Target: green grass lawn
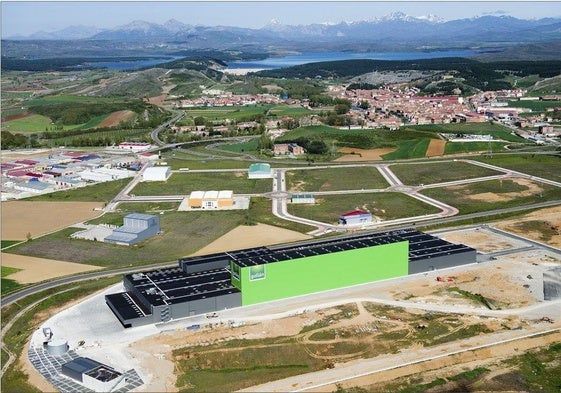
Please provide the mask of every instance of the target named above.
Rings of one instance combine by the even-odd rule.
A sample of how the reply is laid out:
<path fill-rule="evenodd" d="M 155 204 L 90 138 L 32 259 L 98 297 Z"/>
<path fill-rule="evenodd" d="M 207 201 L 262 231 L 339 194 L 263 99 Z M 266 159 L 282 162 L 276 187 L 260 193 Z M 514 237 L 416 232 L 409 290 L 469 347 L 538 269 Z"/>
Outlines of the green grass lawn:
<path fill-rule="evenodd" d="M 340 168 L 312 169 L 313 170 L 294 170 L 286 172 L 287 189 L 292 192 L 304 192 L 323 191 L 346 190 L 369 189 L 383 189 L 389 186 L 378 170 L 374 167 L 342 167 Z"/>
<path fill-rule="evenodd" d="M 2 130 L 5 131 L 21 133 L 41 133 L 46 131 L 50 127 L 52 127 L 51 120 L 47 117 L 39 115 L 32 115 L 23 118 L 12 120 L 6 122 L 2 122 Z"/>
<path fill-rule="evenodd" d="M 270 192 L 272 189 L 272 179 L 247 179 L 247 171 L 239 171 L 241 172 L 209 173 L 194 173 L 190 172 L 182 173 L 173 173 L 167 181 L 163 182 L 141 182 L 133 189 L 131 193 L 137 195 L 189 195 L 191 191 L 228 190 L 232 190 L 234 194 L 259 193 Z"/>
<path fill-rule="evenodd" d="M 70 238 L 70 234 L 77 231 L 77 228 L 68 228 L 9 249 L 10 253 L 109 267 L 118 267 L 174 261 L 182 257 L 190 255 L 244 222 L 246 213 L 241 211 L 176 212 L 166 212 L 160 216 L 161 234 L 130 247 Z M 141 212 L 138 205 L 121 204 L 125 212 L 105 215 L 92 222 L 122 225 L 124 215 L 130 211 Z M 147 210 L 152 212 L 153 207 Z"/>
<path fill-rule="evenodd" d="M 447 187 L 422 190 L 423 194 L 455 207 L 459 209 L 460 214 L 467 214 L 484 211 L 493 210 L 526 205 L 560 199 L 561 195 L 561 189 L 550 185 L 538 183 L 532 183 L 541 190 L 532 191 L 526 184 L 519 184 L 511 180 L 492 180 L 482 182 L 467 184 L 459 186 Z"/>
<path fill-rule="evenodd" d="M 396 164 L 392 165 L 390 169 L 404 184 L 411 185 L 425 184 L 425 185 L 458 180 L 476 178 L 497 175 L 503 173 L 464 162 L 458 161 L 447 161 L 445 162 L 428 163 Z"/>
<path fill-rule="evenodd" d="M 427 149 L 430 143 L 430 138 L 422 138 L 413 140 L 403 141 L 397 144 L 397 149 L 390 153 L 384 155 L 381 157 L 385 160 L 410 159 L 411 158 L 421 158 L 425 157 Z"/>
<path fill-rule="evenodd" d="M 4 295 L 8 293 L 12 292 L 23 286 L 16 281 L 11 279 L 5 278 L 7 276 L 15 273 L 21 270 L 16 268 L 1 266 L 1 294 Z"/>
<path fill-rule="evenodd" d="M 240 143 L 227 143 L 219 145 L 217 148 L 221 150 L 229 151 L 239 153 L 250 153 L 255 154 L 259 152 L 258 143 L 258 137 L 249 141 Z"/>
<path fill-rule="evenodd" d="M 322 196 L 316 197 L 316 204 L 312 205 L 294 204 L 288 204 L 288 212 L 296 216 L 333 224 L 337 223 L 340 215 L 356 209 L 365 210 L 370 212 L 383 220 L 387 220 L 431 214 L 441 211 L 435 207 L 426 204 L 418 200 L 400 193 L 383 192 L 381 193 L 336 195 Z"/>
<path fill-rule="evenodd" d="M 477 157 L 476 160 L 493 165 L 548 179 L 561 182 L 561 156 L 534 154 L 512 155 L 495 155 L 492 157 Z"/>

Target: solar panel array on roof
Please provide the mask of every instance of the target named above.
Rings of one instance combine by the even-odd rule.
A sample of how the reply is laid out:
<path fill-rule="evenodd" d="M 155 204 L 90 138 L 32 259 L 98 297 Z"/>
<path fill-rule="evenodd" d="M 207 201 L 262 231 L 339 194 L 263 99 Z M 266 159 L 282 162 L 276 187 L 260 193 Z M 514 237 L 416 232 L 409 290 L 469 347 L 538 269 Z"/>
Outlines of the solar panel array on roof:
<path fill-rule="evenodd" d="M 173 304 L 202 298 L 211 297 L 217 293 L 226 293 L 239 291 L 231 285 L 231 274 L 226 268 L 190 273 L 185 273 L 181 268 L 174 268 L 172 269 L 162 269 L 145 273 L 141 276 L 133 274 L 126 276 L 133 284 L 138 295 L 146 299 L 154 306 L 168 304 Z"/>

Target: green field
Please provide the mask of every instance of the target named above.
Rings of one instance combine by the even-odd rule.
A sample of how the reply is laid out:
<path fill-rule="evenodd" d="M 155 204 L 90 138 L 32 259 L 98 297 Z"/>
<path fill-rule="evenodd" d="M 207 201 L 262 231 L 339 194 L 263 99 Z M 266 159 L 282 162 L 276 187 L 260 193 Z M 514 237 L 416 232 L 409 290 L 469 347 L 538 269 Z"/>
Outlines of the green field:
<path fill-rule="evenodd" d="M 436 213 L 441 210 L 426 204 L 418 200 L 400 193 L 384 192 L 379 193 L 317 196 L 315 205 L 301 204 L 288 204 L 288 212 L 296 216 L 333 224 L 337 223 L 340 215 L 344 213 L 358 209 L 367 211 L 385 221 L 395 219 Z"/>
<path fill-rule="evenodd" d="M 295 141 L 300 138 L 306 138 L 311 140 L 320 139 L 329 146 L 363 148 L 365 149 L 395 147 L 396 150 L 383 156 L 383 160 L 393 160 L 425 157 L 427 149 L 431 139 L 439 138 L 437 133 L 485 135 L 490 134 L 496 138 L 510 142 L 525 143 L 524 139 L 512 134 L 510 129 L 503 126 L 489 123 L 476 124 L 454 123 L 455 124 L 406 126 L 397 131 L 391 131 L 375 129 L 349 130 L 325 126 L 308 126 L 297 128 L 278 138 L 277 142 Z M 489 142 L 450 142 L 446 144 L 445 154 L 469 153 L 479 151 L 489 151 Z M 505 142 L 491 142 L 491 149 L 496 152 L 504 150 Z"/>
<path fill-rule="evenodd" d="M 14 280 L 5 278 L 7 276 L 15 273 L 21 270 L 16 268 L 1 266 L 1 292 L 2 296 L 13 291 L 23 286 Z"/>
<path fill-rule="evenodd" d="M 476 160 L 493 165 L 517 171 L 531 175 L 545 178 L 551 180 L 561 182 L 561 156 L 537 154 L 525 154 L 523 155 L 495 155 L 492 157 L 477 157 Z"/>
<path fill-rule="evenodd" d="M 378 170 L 374 167 L 341 167 L 341 168 L 307 169 L 287 171 L 286 174 L 287 190 L 291 192 L 306 192 L 323 191 L 346 190 L 369 189 L 384 189 L 389 186 Z"/>
<path fill-rule="evenodd" d="M 561 196 L 561 189 L 547 184 L 530 182 L 531 187 L 526 184 L 526 180 L 520 184 L 512 180 L 492 180 L 481 182 L 457 186 L 429 189 L 423 190 L 421 193 L 455 207 L 459 209 L 460 214 L 467 214 L 491 210 L 520 206 L 537 203 L 555 200 L 559 200 Z"/>
<path fill-rule="evenodd" d="M 415 140 L 404 141 L 398 144 L 396 150 L 390 153 L 384 155 L 381 157 L 385 160 L 396 160 L 401 159 L 422 158 L 426 156 L 426 152 L 430 142 L 430 138 L 423 138 Z"/>
<path fill-rule="evenodd" d="M 247 179 L 247 171 L 242 171 L 238 172 L 230 172 L 196 173 L 192 172 L 180 173 L 174 173 L 164 182 L 141 182 L 130 192 L 135 195 L 189 195 L 191 191 L 227 190 L 231 190 L 236 194 L 241 194 L 264 193 L 272 190 L 272 183 L 271 179 Z"/>
<path fill-rule="evenodd" d="M 70 234 L 76 232 L 78 228 L 68 228 L 9 249 L 10 253 L 88 264 L 106 267 L 119 267 L 175 261 L 182 257 L 190 255 L 244 222 L 246 212 L 230 210 L 230 211 L 181 212 L 173 211 L 160 215 L 161 234 L 130 247 L 70 238 Z M 126 212 L 107 214 L 92 222 L 122 225 L 124 213 Z M 128 208 L 125 203 L 120 205 L 127 212 L 133 211 L 140 212 L 138 204 L 131 204 Z M 148 212 L 153 212 L 152 208 L 148 208 Z"/>
<path fill-rule="evenodd" d="M 395 164 L 390 167 L 391 171 L 406 185 L 433 184 L 451 181 L 475 178 L 497 175 L 503 173 L 464 162 L 458 161 L 447 161 L 434 163 L 427 162 L 407 164 Z"/>
<path fill-rule="evenodd" d="M 445 146 L 445 154 L 456 154 L 465 153 L 482 152 L 492 154 L 490 153 L 504 152 L 506 143 L 498 142 L 447 142 Z"/>
<path fill-rule="evenodd" d="M 122 102 L 123 100 L 118 98 L 98 97 L 87 96 L 69 95 L 52 95 L 26 101 L 26 106 L 33 106 L 48 105 L 68 103 L 92 104 L 99 103 L 109 103 Z"/>
<path fill-rule="evenodd" d="M 116 145 L 125 141 L 143 141 L 150 137 L 150 129 L 113 129 L 108 131 L 97 131 L 57 138 L 53 138 L 48 140 L 49 143 L 54 146 L 86 146 L 93 145 L 87 141 L 93 141 L 104 140 L 105 144 L 101 143 L 97 143 L 97 145 Z M 101 119 L 99 117 L 85 124 L 82 128 L 94 127 L 107 116 L 102 116 Z"/>
<path fill-rule="evenodd" d="M 532 112 L 545 112 L 547 109 L 552 108 L 561 107 L 561 101 L 508 101 L 508 106 L 510 107 L 527 108 L 532 110 Z"/>
<path fill-rule="evenodd" d="M 409 129 L 419 131 L 423 131 L 435 133 L 459 134 L 474 135 L 491 135 L 496 138 L 499 139 L 512 142 L 524 142 L 524 139 L 512 134 L 512 130 L 504 126 L 497 124 L 488 122 L 486 123 L 455 123 L 435 125 L 405 126 L 404 129 Z"/>
<path fill-rule="evenodd" d="M 62 201 L 85 202 L 99 202 L 108 203 L 132 180 L 130 179 L 125 179 L 108 182 L 94 184 L 71 190 L 59 191 L 47 194 L 26 198 L 26 201 Z"/>
<path fill-rule="evenodd" d="M 242 153 L 250 153 L 255 154 L 259 152 L 258 143 L 258 138 L 256 138 L 246 142 L 236 143 L 225 143 L 217 146 L 218 149 L 227 151 L 231 152 Z"/>
<path fill-rule="evenodd" d="M 2 122 L 2 131 L 8 131 L 14 133 L 43 133 L 47 128 L 52 127 L 51 120 L 47 117 L 39 115 L 32 115 L 23 118 L 12 120 L 6 122 Z M 71 129 L 76 127 L 72 126 L 70 127 L 66 127 L 66 129 Z"/>
<path fill-rule="evenodd" d="M 223 120 L 230 119 L 240 121 L 249 121 L 253 116 L 260 115 L 265 115 L 275 105 L 267 104 L 261 104 L 257 105 L 253 105 L 241 107 L 219 107 L 197 108 L 184 108 L 186 116 L 194 118 L 197 117 L 203 117 L 209 120 Z"/>

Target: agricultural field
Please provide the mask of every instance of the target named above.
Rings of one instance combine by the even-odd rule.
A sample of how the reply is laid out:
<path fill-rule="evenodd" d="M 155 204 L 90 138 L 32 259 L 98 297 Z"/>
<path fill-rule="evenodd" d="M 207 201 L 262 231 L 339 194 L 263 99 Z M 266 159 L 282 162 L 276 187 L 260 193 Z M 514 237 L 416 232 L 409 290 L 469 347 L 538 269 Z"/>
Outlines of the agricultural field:
<path fill-rule="evenodd" d="M 427 162 L 408 164 L 395 164 L 390 167 L 391 171 L 406 185 L 433 184 L 451 181 L 475 178 L 497 175 L 503 173 L 497 171 L 460 161 L 447 161 L 434 163 Z"/>
<path fill-rule="evenodd" d="M 53 125 L 52 121 L 48 117 L 40 115 L 30 115 L 26 114 L 26 115 L 16 119 L 2 122 L 2 131 L 8 131 L 12 133 L 19 133 L 24 134 L 39 133 L 46 132 L 44 131 Z M 79 125 L 75 125 L 71 126 L 67 126 L 66 129 L 71 129 L 81 126 Z"/>
<path fill-rule="evenodd" d="M 251 194 L 268 192 L 272 190 L 272 183 L 270 179 L 247 179 L 247 170 L 237 172 L 231 172 L 195 173 L 191 172 L 185 173 L 173 173 L 166 182 L 141 182 L 130 192 L 135 195 L 189 195 L 191 191 L 227 190 L 231 190 L 236 194 Z"/>
<path fill-rule="evenodd" d="M 312 205 L 304 204 L 288 204 L 288 212 L 296 216 L 327 223 L 336 224 L 341 214 L 358 209 L 370 212 L 374 216 L 379 218 L 384 221 L 402 218 L 438 213 L 440 209 L 424 203 L 418 200 L 401 193 L 382 192 L 380 193 L 366 193 L 339 195 L 322 195 L 315 198 L 316 203 Z"/>
<path fill-rule="evenodd" d="M 333 168 L 286 171 L 287 190 L 291 192 L 302 192 L 325 191 L 365 189 L 384 189 L 389 186 L 378 170 L 374 167 L 343 167 L 339 168 Z"/>

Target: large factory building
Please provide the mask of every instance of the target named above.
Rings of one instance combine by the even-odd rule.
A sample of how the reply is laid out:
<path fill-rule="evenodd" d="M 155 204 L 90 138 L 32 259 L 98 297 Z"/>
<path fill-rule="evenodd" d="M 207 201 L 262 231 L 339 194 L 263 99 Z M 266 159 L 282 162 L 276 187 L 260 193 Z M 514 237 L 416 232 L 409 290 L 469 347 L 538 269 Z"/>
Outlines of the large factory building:
<path fill-rule="evenodd" d="M 368 234 L 280 246 L 254 248 L 181 259 L 178 267 L 124 275 L 125 292 L 107 295 L 106 302 L 122 324 L 127 327 L 156 323 L 243 306 L 361 284 L 428 271 L 476 262 L 476 250 L 467 246 L 449 243 L 439 238 L 410 229 L 397 231 Z"/>

